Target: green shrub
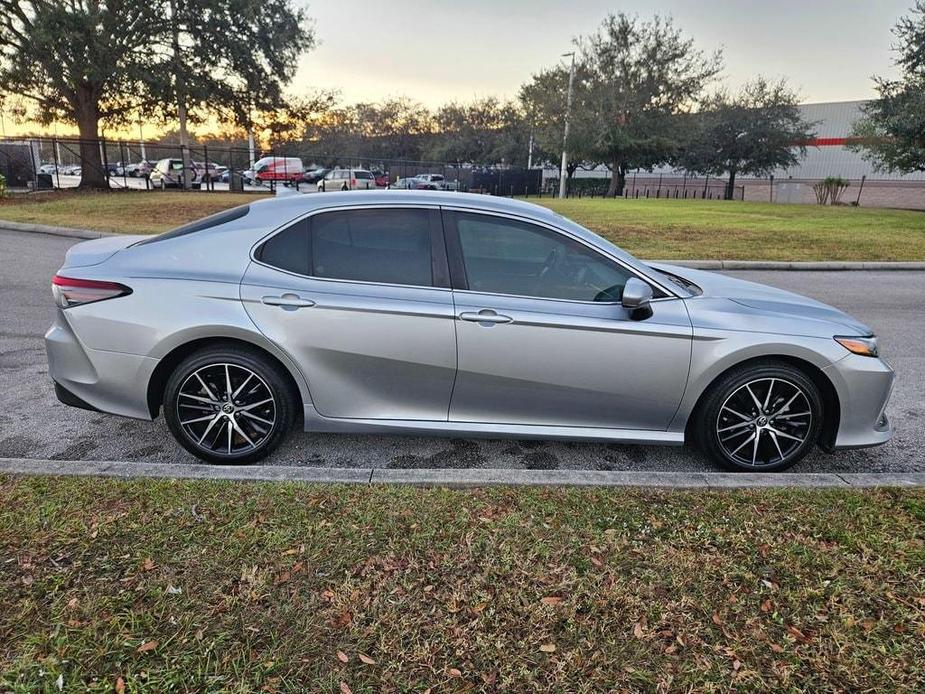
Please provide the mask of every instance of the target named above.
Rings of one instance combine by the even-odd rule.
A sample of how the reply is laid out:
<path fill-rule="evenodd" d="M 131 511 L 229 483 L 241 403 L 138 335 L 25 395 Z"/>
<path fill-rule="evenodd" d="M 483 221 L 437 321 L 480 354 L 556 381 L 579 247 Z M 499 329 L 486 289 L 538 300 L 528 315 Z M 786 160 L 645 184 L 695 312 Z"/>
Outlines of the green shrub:
<path fill-rule="evenodd" d="M 849 180 L 839 177 L 832 177 L 830 176 L 812 186 L 817 200 L 817 204 L 824 205 L 828 204 L 835 205 L 840 204 L 840 198 L 850 184 Z"/>

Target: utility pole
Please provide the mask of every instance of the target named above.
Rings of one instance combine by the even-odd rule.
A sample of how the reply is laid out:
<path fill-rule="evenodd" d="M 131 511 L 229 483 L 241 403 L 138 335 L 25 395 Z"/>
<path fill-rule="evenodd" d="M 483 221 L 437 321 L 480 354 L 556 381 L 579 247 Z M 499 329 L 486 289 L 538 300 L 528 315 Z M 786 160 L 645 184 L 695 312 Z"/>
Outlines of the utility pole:
<path fill-rule="evenodd" d="M 571 63 L 569 75 L 566 109 L 564 123 L 563 145 L 560 172 L 559 198 L 562 199 L 566 197 L 567 176 L 567 143 L 569 131 L 569 121 L 573 98 L 573 94 L 575 71 L 575 51 L 561 55 L 564 57 L 571 56 Z"/>
<path fill-rule="evenodd" d="M 172 29 L 172 44 L 174 63 L 174 72 L 177 101 L 181 155 L 183 163 L 182 182 L 184 190 L 190 188 L 190 175 L 192 171 L 189 149 L 189 143 L 187 125 L 187 111 L 185 85 L 182 74 L 182 63 L 180 58 L 179 23 L 177 15 L 177 0 L 170 0 L 169 5 L 171 13 Z"/>

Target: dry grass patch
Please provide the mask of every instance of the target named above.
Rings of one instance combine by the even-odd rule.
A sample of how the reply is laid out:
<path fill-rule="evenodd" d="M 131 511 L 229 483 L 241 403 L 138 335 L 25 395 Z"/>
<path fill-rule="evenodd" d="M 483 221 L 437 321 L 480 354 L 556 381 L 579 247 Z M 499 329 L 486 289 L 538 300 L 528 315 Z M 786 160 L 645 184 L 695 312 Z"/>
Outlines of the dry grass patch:
<path fill-rule="evenodd" d="M 442 691 L 787 690 L 796 691 L 921 690 L 925 682 L 925 493 L 919 490 L 680 492 L 555 489 L 450 490 L 184 481 L 20 478 L 0 480 L 0 690 L 54 692 L 59 676 L 66 690 L 110 692 L 121 679 L 129 691 L 344 691 Z"/>

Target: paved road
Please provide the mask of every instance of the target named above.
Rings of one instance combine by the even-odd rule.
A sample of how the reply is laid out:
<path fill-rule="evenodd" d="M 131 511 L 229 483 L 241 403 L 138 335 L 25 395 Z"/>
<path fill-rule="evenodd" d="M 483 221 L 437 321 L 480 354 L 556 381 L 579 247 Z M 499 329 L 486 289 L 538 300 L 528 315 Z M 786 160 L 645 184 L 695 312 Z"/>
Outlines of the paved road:
<path fill-rule="evenodd" d="M 162 420 L 141 422 L 69 408 L 56 402 L 48 375 L 42 340 L 53 311 L 48 283 L 74 239 L 0 231 L 0 457 L 141 461 L 154 463 L 194 461 L 173 442 Z M 799 292 L 845 309 L 874 328 L 881 337 L 883 354 L 897 371 L 898 379 L 889 411 L 896 433 L 892 442 L 881 448 L 833 454 L 815 453 L 796 469 L 807 472 L 925 471 L 925 272 L 758 272 L 728 273 Z M 593 470 L 657 470 L 714 471 L 710 462 L 687 449 L 619 445 L 486 440 L 465 440 L 411 437 L 294 434 L 267 463 L 333 467 L 586 469 Z"/>

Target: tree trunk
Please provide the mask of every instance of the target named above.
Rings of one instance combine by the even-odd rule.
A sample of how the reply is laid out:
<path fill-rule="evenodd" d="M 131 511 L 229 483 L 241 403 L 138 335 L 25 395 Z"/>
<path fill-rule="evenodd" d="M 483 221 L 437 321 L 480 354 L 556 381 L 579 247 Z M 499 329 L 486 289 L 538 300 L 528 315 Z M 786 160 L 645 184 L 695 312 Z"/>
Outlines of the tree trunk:
<path fill-rule="evenodd" d="M 618 197 L 623 195 L 625 184 L 625 168 L 623 164 L 616 159 L 613 163 L 612 174 L 606 197 Z"/>
<path fill-rule="evenodd" d="M 735 184 L 736 170 L 733 169 L 729 171 L 729 176 L 725 187 L 724 198 L 726 200 L 733 200 Z"/>
<path fill-rule="evenodd" d="M 81 180 L 79 185 L 79 189 L 109 189 L 109 183 L 102 161 L 98 128 L 100 119 L 98 105 L 91 91 L 82 89 L 77 92 L 78 101 L 75 110 L 80 139 Z"/>

